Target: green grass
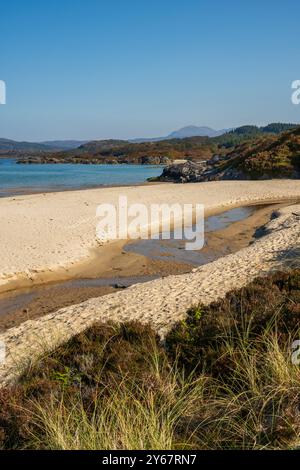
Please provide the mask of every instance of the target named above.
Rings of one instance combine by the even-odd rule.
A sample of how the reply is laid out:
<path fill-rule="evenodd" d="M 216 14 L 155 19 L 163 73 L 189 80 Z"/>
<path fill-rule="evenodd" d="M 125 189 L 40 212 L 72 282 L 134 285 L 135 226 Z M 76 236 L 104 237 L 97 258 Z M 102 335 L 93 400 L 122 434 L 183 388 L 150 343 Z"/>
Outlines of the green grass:
<path fill-rule="evenodd" d="M 150 326 L 133 323 L 118 325 L 98 324 L 78 335 L 38 361 L 25 371 L 17 384 L 0 392 L 0 442 L 3 449 L 183 449 L 294 449 L 300 446 L 300 367 L 291 362 L 291 343 L 300 337 L 300 272 L 295 270 L 289 273 L 278 273 L 266 278 L 257 280 L 243 289 L 229 293 L 225 299 L 208 307 L 199 305 L 189 311 L 186 319 L 175 326 L 162 343 Z"/>

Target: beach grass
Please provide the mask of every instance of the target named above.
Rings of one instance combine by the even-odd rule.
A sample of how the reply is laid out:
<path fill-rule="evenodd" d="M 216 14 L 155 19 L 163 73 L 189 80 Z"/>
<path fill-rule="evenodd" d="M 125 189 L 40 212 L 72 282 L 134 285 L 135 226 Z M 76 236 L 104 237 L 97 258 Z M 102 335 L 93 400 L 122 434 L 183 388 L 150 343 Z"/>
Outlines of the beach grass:
<path fill-rule="evenodd" d="M 162 341 L 150 326 L 135 323 L 119 324 L 97 324 L 41 358 L 23 373 L 16 385 L 0 390 L 0 442 L 3 449 L 163 449 L 294 449 L 300 446 L 300 366 L 292 361 L 292 343 L 299 338 L 300 302 L 300 271 L 294 270 L 288 273 L 275 273 L 266 278 L 259 279 L 242 289 L 229 293 L 225 299 L 208 306 L 199 305 L 190 309 L 185 320 L 177 324 Z"/>

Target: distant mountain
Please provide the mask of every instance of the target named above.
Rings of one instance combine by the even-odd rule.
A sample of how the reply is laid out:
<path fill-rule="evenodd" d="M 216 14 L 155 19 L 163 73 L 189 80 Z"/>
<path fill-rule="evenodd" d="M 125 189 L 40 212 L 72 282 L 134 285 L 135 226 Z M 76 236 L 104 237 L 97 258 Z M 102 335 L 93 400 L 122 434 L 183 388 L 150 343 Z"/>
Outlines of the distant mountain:
<path fill-rule="evenodd" d="M 55 140 L 53 141 L 49 141 L 41 142 L 41 144 L 48 146 L 46 147 L 51 147 L 51 149 L 55 149 L 68 150 L 74 149 L 89 142 L 88 140 L 81 141 L 79 140 Z"/>
<path fill-rule="evenodd" d="M 182 139 L 192 137 L 217 137 L 231 131 L 232 129 L 215 130 L 209 127 L 205 126 L 200 127 L 191 125 L 182 128 L 173 132 L 166 136 L 161 137 L 147 138 L 139 138 L 130 140 L 130 142 L 136 143 L 151 142 L 156 142 L 164 140 L 177 139 Z"/>
<path fill-rule="evenodd" d="M 19 142 L 8 139 L 2 138 L 0 138 L 0 151 L 5 151 L 10 152 L 17 151 L 36 152 L 47 151 L 51 151 L 54 150 L 50 147 L 42 143 L 23 142 Z"/>
<path fill-rule="evenodd" d="M 176 138 L 180 138 L 180 139 L 184 138 L 201 136 L 212 137 L 217 137 L 229 131 L 228 129 L 219 130 L 215 130 L 209 127 L 204 126 L 200 127 L 194 126 L 187 126 L 180 129 L 169 134 L 167 138 L 171 139 Z"/>
<path fill-rule="evenodd" d="M 18 141 L 2 138 L 0 138 L 0 153 L 7 152 L 45 152 L 62 151 L 71 150 L 76 148 L 88 142 L 89 141 L 78 141 L 74 140 L 58 141 L 34 142 Z"/>

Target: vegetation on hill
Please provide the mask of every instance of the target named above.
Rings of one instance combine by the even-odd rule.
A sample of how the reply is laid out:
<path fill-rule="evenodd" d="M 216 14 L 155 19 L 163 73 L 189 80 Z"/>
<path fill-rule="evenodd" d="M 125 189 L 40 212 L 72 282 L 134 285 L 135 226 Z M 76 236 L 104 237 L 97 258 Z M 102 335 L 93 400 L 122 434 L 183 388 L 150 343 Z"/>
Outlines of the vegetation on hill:
<path fill-rule="evenodd" d="M 300 271 L 294 270 L 288 273 L 278 273 L 256 281 L 242 289 L 229 293 L 225 299 L 207 307 L 201 305 L 191 309 L 185 320 L 177 324 L 162 344 L 150 326 L 133 323 L 120 325 L 98 324 L 80 334 L 30 366 L 23 374 L 18 383 L 0 391 L 0 442 L 3 449 L 232 449 L 291 449 L 299 447 L 300 431 L 299 405 L 300 367 L 291 361 L 291 343 L 299 338 L 300 302 Z"/>
<path fill-rule="evenodd" d="M 235 147 L 227 156 L 226 160 L 220 163 L 219 168 L 220 171 L 227 169 L 235 170 L 243 175 L 254 179 L 258 178 L 283 177 L 299 177 L 300 171 L 300 127 L 283 133 L 278 136 L 270 135 L 256 139 L 252 142 L 246 142 Z"/>
<path fill-rule="evenodd" d="M 289 130 L 294 129 L 299 125 L 295 124 L 275 123 L 271 123 L 266 126 L 262 127 L 251 125 L 247 125 L 239 127 L 231 131 L 216 138 L 215 139 L 219 146 L 222 147 L 229 148 L 244 142 L 252 141 L 258 138 L 270 135 L 277 135 L 283 132 Z"/>
<path fill-rule="evenodd" d="M 161 181 L 171 181 L 184 183 L 223 180 L 236 180 L 282 178 L 300 178 L 300 127 L 275 135 L 268 132 L 263 136 L 245 141 L 228 150 L 227 153 L 216 155 L 211 159 L 201 164 L 192 162 L 171 165 L 165 168 L 160 176 L 154 180 Z"/>
<path fill-rule="evenodd" d="M 52 161 L 56 163 L 62 162 L 77 163 L 99 163 L 122 164 L 126 163 L 137 164 L 166 164 L 177 159 L 183 159 L 201 160 L 210 158 L 218 148 L 217 144 L 213 142 L 207 137 L 194 137 L 185 139 L 174 139 L 155 142 L 132 143 L 125 141 L 101 141 L 91 142 L 81 146 L 75 150 L 64 152 L 57 152 L 53 154 L 48 154 L 43 156 L 39 155 L 35 162 L 47 162 Z M 35 163 L 34 158 L 30 163 Z"/>
<path fill-rule="evenodd" d="M 297 125 L 291 123 L 287 124 L 283 123 L 271 123 L 266 126 L 261 127 L 250 125 L 242 126 L 228 133 L 230 134 L 243 135 L 249 135 L 254 134 L 258 136 L 262 134 L 279 134 L 285 131 L 287 131 L 297 127 Z"/>
<path fill-rule="evenodd" d="M 243 142 L 254 141 L 258 136 L 274 135 L 283 130 L 295 126 L 292 124 L 283 124 L 277 123 L 261 128 L 254 126 L 243 126 L 220 136 L 211 138 L 207 137 L 197 137 L 169 139 L 152 142 L 131 142 L 119 140 L 113 140 L 93 141 L 86 144 L 82 145 L 77 149 L 46 154 L 31 158 L 30 160 L 22 159 L 21 163 L 47 163 L 51 162 L 56 163 L 109 163 L 113 164 L 124 163 L 147 164 L 167 164 L 178 159 L 187 159 L 195 162 L 199 161 L 208 160 L 215 154 L 225 156 L 235 146 Z"/>

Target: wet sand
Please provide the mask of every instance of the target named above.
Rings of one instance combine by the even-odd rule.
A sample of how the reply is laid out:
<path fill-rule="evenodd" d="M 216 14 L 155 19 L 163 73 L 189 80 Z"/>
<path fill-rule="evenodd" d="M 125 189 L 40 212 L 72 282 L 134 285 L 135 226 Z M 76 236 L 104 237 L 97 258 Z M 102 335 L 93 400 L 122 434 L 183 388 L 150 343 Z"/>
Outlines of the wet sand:
<path fill-rule="evenodd" d="M 191 272 L 195 266 L 213 261 L 218 258 L 237 251 L 247 246 L 253 241 L 258 228 L 268 222 L 273 211 L 281 207 L 280 204 L 254 207 L 247 218 L 231 223 L 225 228 L 205 233 L 205 247 L 199 252 L 195 252 L 194 257 L 197 262 L 191 262 L 188 257 L 182 262 L 168 253 L 168 244 L 160 259 L 153 259 L 144 255 L 142 247 L 140 253 L 127 251 L 133 243 L 138 246 L 139 242 L 120 242 L 110 246 L 110 250 L 100 246 L 92 262 L 82 266 L 81 273 L 75 272 L 73 280 L 59 283 L 49 283 L 43 286 L 18 289 L 13 292 L 8 292 L 0 295 L 0 331 L 17 326 L 27 320 L 32 320 L 65 307 L 108 294 L 137 283 L 146 282 L 156 278 Z M 184 254 L 184 249 L 177 253 Z M 143 240 L 140 244 L 143 248 Z"/>
<path fill-rule="evenodd" d="M 119 254 L 114 257 L 113 266 L 102 269 L 94 263 L 87 269 L 86 276 L 81 278 L 77 275 L 73 280 L 58 282 L 52 282 L 38 286 L 19 289 L 0 294 L 0 331 L 19 325 L 24 321 L 34 319 L 68 306 L 82 302 L 92 298 L 100 297 L 120 290 L 134 284 L 145 282 L 162 277 L 190 272 L 192 266 L 179 263 L 164 262 L 151 260 L 139 255 L 122 253 L 122 249 Z"/>

